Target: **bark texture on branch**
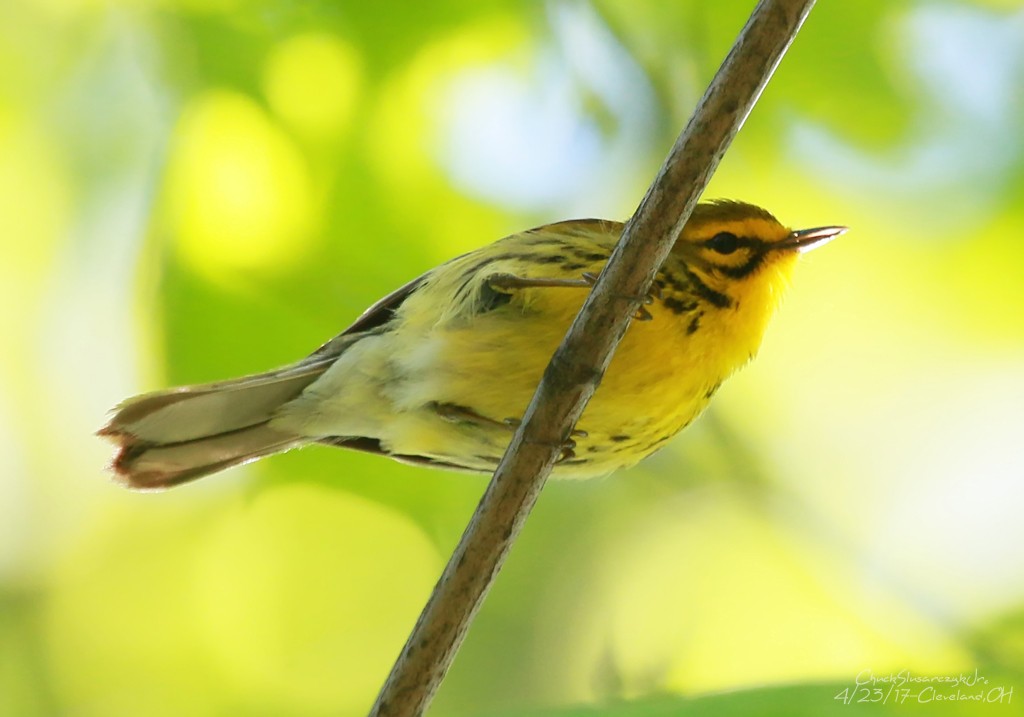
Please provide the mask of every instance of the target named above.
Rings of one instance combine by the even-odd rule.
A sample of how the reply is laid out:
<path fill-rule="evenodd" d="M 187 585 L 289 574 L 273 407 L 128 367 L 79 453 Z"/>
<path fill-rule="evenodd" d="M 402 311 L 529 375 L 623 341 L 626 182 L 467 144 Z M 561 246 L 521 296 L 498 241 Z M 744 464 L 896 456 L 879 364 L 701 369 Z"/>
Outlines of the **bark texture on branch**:
<path fill-rule="evenodd" d="M 758 4 L 626 228 L 604 271 L 546 370 L 522 422 L 373 707 L 370 717 L 416 717 L 423 714 L 449 667 L 474 616 L 534 504 L 564 443 L 596 388 L 640 301 L 620 298 L 644 296 L 715 169 L 813 5 L 815 0 L 763 0 Z"/>

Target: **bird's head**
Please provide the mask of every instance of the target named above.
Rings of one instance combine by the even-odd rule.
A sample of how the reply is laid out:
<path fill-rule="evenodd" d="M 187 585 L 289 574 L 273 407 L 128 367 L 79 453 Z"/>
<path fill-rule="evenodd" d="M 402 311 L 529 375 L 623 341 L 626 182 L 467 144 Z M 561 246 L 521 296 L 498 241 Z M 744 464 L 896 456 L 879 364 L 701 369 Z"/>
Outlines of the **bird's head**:
<path fill-rule="evenodd" d="M 786 284 L 799 254 L 821 245 L 845 232 L 847 228 L 842 226 L 830 226 L 794 231 L 784 226 L 767 211 L 751 204 L 733 201 L 717 201 L 697 205 L 674 247 L 671 255 L 683 263 L 699 293 L 704 289 L 705 298 L 719 308 L 739 307 L 749 297 L 771 309 Z"/>

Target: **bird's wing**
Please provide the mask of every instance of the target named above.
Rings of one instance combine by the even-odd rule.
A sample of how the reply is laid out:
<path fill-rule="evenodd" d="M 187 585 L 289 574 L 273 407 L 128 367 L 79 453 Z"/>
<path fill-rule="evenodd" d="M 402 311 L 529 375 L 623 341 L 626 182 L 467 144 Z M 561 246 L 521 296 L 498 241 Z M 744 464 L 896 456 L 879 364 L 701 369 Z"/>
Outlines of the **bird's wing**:
<path fill-rule="evenodd" d="M 405 300 L 410 296 L 423 284 L 431 273 L 427 272 L 388 294 L 369 307 L 349 326 L 339 334 L 322 345 L 306 358 L 302 363 L 312 362 L 328 357 L 336 357 L 352 344 L 357 335 L 364 334 L 387 323 Z"/>
<path fill-rule="evenodd" d="M 388 323 L 403 304 L 421 288 L 438 297 L 447 297 L 440 310 L 431 302 L 431 310 L 421 317 L 418 311 L 411 318 L 412 322 L 446 323 L 456 321 L 503 306 L 510 298 L 488 290 L 488 279 L 497 274 L 508 273 L 530 279 L 540 267 L 542 276 L 571 272 L 580 272 L 597 262 L 602 266 L 622 230 L 622 223 L 596 219 L 582 219 L 549 224 L 507 237 L 493 244 L 452 259 L 440 267 L 423 274 L 374 303 L 345 330 L 321 346 L 301 363 L 336 357 L 361 336 Z M 535 245 L 556 242 L 571 250 L 565 268 L 536 260 Z"/>
<path fill-rule="evenodd" d="M 473 467 L 423 456 L 401 454 L 397 454 L 384 448 L 379 439 L 363 437 L 342 437 L 333 436 L 319 439 L 317 442 L 321 444 L 385 456 L 402 463 L 448 470 L 475 473 L 489 473 L 494 471 L 490 468 Z"/>
<path fill-rule="evenodd" d="M 478 316 L 506 308 L 510 303 L 518 313 L 538 295 L 534 289 L 542 292 L 552 288 L 561 291 L 563 287 L 590 287 L 592 282 L 583 280 L 586 274 L 600 272 L 609 257 L 622 230 L 622 223 L 596 219 L 581 219 L 548 224 L 508 236 L 492 244 L 452 260 L 434 272 L 423 291 L 444 299 L 430 305 L 442 307 L 428 316 L 417 311 L 407 312 L 414 323 L 459 324 Z"/>

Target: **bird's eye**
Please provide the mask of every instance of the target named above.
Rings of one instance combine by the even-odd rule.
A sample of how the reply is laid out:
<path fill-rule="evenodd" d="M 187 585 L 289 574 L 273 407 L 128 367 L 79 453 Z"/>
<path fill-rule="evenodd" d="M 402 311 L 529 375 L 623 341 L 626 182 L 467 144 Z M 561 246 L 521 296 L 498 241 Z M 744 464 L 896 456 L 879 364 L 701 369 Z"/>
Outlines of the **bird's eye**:
<path fill-rule="evenodd" d="M 735 252 L 739 247 L 739 241 L 736 235 L 728 232 L 720 232 L 707 241 L 707 246 L 717 253 L 725 255 Z"/>

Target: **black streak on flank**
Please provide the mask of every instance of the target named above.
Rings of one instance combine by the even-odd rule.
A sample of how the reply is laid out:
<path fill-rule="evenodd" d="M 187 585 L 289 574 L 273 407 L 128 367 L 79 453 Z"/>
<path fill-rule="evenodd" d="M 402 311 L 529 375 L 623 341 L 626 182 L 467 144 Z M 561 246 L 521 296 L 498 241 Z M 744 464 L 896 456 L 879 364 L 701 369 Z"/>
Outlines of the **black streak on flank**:
<path fill-rule="evenodd" d="M 694 310 L 697 306 L 696 302 L 690 301 L 684 301 L 674 297 L 668 297 L 662 302 L 665 307 L 676 314 L 686 313 Z"/>
<path fill-rule="evenodd" d="M 666 287 L 666 285 L 670 286 L 679 293 L 686 293 L 689 289 L 688 285 L 681 281 L 671 273 L 663 273 L 658 281 L 658 285 L 663 291 Z"/>
<path fill-rule="evenodd" d="M 671 436 L 666 435 L 655 440 L 649 442 L 638 448 L 638 452 L 639 452 L 645 455 L 652 453 L 663 445 Z"/>
<path fill-rule="evenodd" d="M 710 400 L 714 395 L 717 391 L 721 385 L 721 381 L 718 381 L 705 392 L 704 398 Z"/>
<path fill-rule="evenodd" d="M 610 436 L 610 440 L 617 443 L 624 442 L 630 440 L 630 435 L 617 434 L 619 435 L 614 435 Z"/>
<path fill-rule="evenodd" d="M 691 335 L 695 333 L 699 328 L 700 324 L 700 320 L 703 315 L 702 313 L 698 313 L 692 318 L 687 327 L 686 331 L 687 335 Z"/>

